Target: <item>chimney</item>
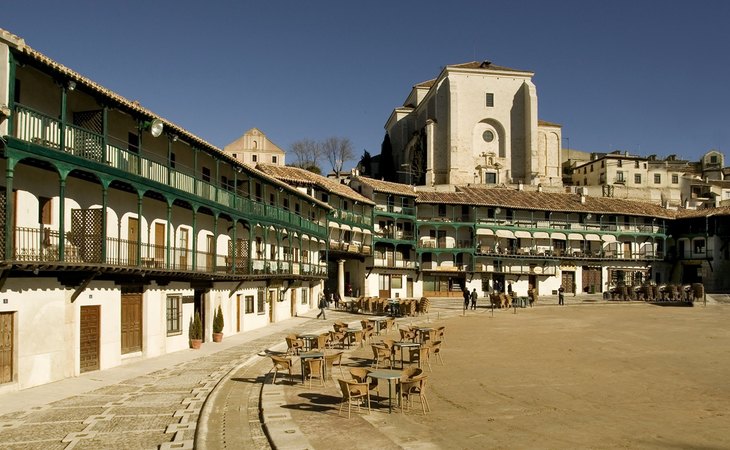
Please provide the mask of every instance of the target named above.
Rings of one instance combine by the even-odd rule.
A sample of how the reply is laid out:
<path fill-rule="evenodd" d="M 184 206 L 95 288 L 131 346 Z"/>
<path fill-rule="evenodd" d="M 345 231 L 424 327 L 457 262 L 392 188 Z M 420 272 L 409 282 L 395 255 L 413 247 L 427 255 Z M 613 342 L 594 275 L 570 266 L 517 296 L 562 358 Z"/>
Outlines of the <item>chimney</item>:
<path fill-rule="evenodd" d="M 537 185 L 537 192 L 543 192 L 543 188 L 541 183 Z"/>

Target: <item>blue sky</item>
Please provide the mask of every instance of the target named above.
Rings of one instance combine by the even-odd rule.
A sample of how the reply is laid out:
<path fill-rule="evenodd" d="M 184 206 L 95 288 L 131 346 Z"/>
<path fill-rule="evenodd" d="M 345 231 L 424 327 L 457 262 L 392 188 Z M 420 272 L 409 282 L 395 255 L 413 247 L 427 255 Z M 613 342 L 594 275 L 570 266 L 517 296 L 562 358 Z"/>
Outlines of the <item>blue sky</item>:
<path fill-rule="evenodd" d="M 55 1 L 4 0 L 0 26 L 20 36 L 29 46 L 221 147 L 255 126 L 286 151 L 299 138 L 323 139 L 332 135 L 351 138 L 358 158 L 364 150 L 379 154 L 386 121 L 393 108 L 402 104 L 413 84 L 436 77 L 444 65 L 487 59 L 496 64 L 535 72 L 540 119 L 563 124 L 564 147 L 600 152 L 618 149 L 641 155 L 676 155 L 694 160 L 712 147 L 730 153 L 730 1 L 524 1 L 520 2 L 464 1 L 218 1 Z"/>

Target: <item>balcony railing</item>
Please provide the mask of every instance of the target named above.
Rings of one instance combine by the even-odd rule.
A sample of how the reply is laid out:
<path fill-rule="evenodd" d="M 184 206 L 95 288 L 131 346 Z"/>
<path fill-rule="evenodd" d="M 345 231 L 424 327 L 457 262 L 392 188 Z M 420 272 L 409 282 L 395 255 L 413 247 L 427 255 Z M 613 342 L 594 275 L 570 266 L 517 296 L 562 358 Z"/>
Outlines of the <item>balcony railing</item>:
<path fill-rule="evenodd" d="M 651 224 L 641 223 L 632 224 L 611 222 L 587 221 L 582 222 L 566 220 L 526 220 L 522 219 L 508 220 L 496 218 L 478 218 L 478 224 L 483 225 L 491 225 L 512 230 L 536 229 L 547 230 L 551 229 L 560 231 L 564 230 L 594 232 L 621 232 L 655 234 L 665 234 L 666 230 L 664 226 L 655 223 Z"/>
<path fill-rule="evenodd" d="M 368 256 L 372 254 L 372 246 L 364 244 L 358 242 L 348 241 L 342 241 L 334 239 L 330 239 L 330 251 L 341 251 L 351 253 L 362 254 Z"/>
<path fill-rule="evenodd" d="M 159 156 L 142 152 L 138 154 L 107 142 L 104 149 L 104 136 L 85 129 L 67 124 L 64 129 L 64 149 L 61 149 L 61 124 L 59 120 L 16 103 L 13 118 L 16 138 L 52 149 L 61 151 L 91 161 L 107 165 L 114 168 L 179 190 L 240 211 L 246 215 L 253 214 L 267 220 L 275 221 L 285 226 L 294 226 L 320 237 L 326 236 L 327 227 L 308 220 L 292 212 L 277 206 L 264 204 L 230 191 L 229 187 L 214 184 L 194 177 L 191 168 L 188 173 L 169 167 L 166 162 L 159 161 Z M 346 217 L 357 223 L 371 224 L 372 218 L 348 211 Z"/>
<path fill-rule="evenodd" d="M 392 258 L 374 258 L 374 266 L 384 268 L 397 268 L 412 269 L 416 269 L 417 266 L 416 261 L 408 260 L 396 260 Z"/>
<path fill-rule="evenodd" d="M 372 217 L 368 215 L 363 214 L 351 211 L 339 210 L 335 209 L 332 214 L 334 219 L 343 222 L 349 222 L 355 224 L 360 224 L 369 226 L 372 225 Z"/>
<path fill-rule="evenodd" d="M 409 215 L 414 216 L 416 211 L 414 207 L 410 207 L 390 205 L 376 205 L 374 208 L 376 212 L 384 212 L 403 215 Z"/>
<path fill-rule="evenodd" d="M 64 239 L 64 255 L 60 250 L 61 237 L 58 231 L 47 228 L 16 227 L 13 234 L 15 242 L 12 260 L 17 262 L 32 263 L 62 263 L 85 264 L 92 266 L 106 265 L 120 267 L 132 267 L 173 271 L 189 271 L 224 274 L 251 275 L 263 274 L 272 275 L 296 274 L 318 276 L 326 275 L 327 269 L 326 265 L 294 262 L 283 260 L 267 260 L 238 255 L 234 259 L 233 255 L 204 251 L 194 252 L 188 248 L 168 247 L 111 237 L 103 241 L 102 236 L 91 233 L 66 233 Z"/>

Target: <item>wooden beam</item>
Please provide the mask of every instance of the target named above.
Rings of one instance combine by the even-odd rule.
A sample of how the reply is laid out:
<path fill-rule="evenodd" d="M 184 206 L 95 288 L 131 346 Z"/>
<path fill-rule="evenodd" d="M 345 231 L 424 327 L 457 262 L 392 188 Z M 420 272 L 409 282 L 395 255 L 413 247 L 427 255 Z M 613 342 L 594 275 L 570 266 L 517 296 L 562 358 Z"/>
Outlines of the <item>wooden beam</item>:
<path fill-rule="evenodd" d="M 87 278 L 78 286 L 74 292 L 71 297 L 71 301 L 72 303 L 76 300 L 83 290 L 87 289 L 86 288 L 90 283 L 96 276 L 100 275 L 101 272 L 96 272 L 92 274 Z"/>

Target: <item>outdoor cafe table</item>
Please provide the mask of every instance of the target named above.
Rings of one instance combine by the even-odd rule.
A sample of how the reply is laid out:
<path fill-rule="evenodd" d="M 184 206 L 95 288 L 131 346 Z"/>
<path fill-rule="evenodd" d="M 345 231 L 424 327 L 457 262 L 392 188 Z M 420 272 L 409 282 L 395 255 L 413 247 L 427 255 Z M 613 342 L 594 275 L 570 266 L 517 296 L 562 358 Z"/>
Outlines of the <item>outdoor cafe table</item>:
<path fill-rule="evenodd" d="M 393 317 L 400 315 L 400 300 L 396 298 L 390 298 L 388 299 L 389 307 L 389 315 Z"/>
<path fill-rule="evenodd" d="M 324 359 L 324 352 L 308 352 L 306 353 L 302 353 L 298 356 L 300 356 L 301 371 L 302 381 L 303 384 L 305 381 L 305 361 L 308 359 L 312 359 L 319 358 Z"/>
<path fill-rule="evenodd" d="M 429 332 L 433 331 L 433 328 L 427 327 L 419 327 L 417 328 L 419 335 L 420 341 L 423 342 L 425 341 L 425 337 Z"/>
<path fill-rule="evenodd" d="M 404 349 L 405 347 L 410 348 L 417 348 L 421 346 L 421 344 L 420 343 L 404 341 L 398 341 L 394 343 L 394 346 L 399 347 L 400 347 L 401 357 L 401 368 L 404 368 Z"/>
<path fill-rule="evenodd" d="M 388 381 L 388 385 L 389 413 L 392 413 L 392 383 L 395 379 L 396 383 L 397 383 L 401 376 L 401 372 L 396 370 L 381 369 L 379 370 L 371 371 L 367 376 L 374 379 L 383 379 Z"/>
<path fill-rule="evenodd" d="M 362 334 L 363 330 L 361 329 L 350 329 L 348 328 L 345 332 L 347 336 L 347 342 L 348 348 L 352 345 L 354 338 L 354 336 L 356 332 L 361 332 Z"/>
<path fill-rule="evenodd" d="M 368 319 L 368 322 L 370 322 L 374 324 L 374 328 L 375 332 L 379 335 L 382 328 L 382 324 L 385 323 L 386 319 L 381 317 L 380 317 L 372 319 Z"/>
<path fill-rule="evenodd" d="M 313 349 L 313 343 L 317 340 L 319 336 L 315 334 L 300 334 L 302 335 L 297 335 L 297 338 L 299 338 L 303 340 L 304 344 L 304 351 L 309 351 Z"/>

